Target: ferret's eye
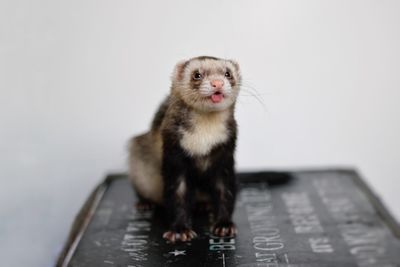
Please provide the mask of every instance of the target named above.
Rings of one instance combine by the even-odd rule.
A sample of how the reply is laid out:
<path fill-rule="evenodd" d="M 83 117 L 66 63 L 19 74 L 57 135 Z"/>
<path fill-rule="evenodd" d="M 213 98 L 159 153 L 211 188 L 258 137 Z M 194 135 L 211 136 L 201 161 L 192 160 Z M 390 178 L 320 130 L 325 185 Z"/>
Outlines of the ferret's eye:
<path fill-rule="evenodd" d="M 232 76 L 230 72 L 231 71 L 226 71 L 225 73 L 225 77 L 229 79 L 233 77 Z"/>
<path fill-rule="evenodd" d="M 195 73 L 194 71 L 193 78 L 194 80 L 198 80 L 202 79 L 202 75 L 197 71 Z"/>

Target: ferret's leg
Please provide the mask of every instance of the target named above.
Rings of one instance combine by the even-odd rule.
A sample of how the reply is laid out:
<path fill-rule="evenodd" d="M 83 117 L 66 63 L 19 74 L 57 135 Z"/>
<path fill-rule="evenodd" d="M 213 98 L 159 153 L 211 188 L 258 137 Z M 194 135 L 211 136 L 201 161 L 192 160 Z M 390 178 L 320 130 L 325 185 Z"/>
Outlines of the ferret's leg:
<path fill-rule="evenodd" d="M 189 241 L 194 238 L 196 234 L 191 228 L 191 208 L 193 204 L 193 195 L 192 191 L 183 176 L 181 176 L 172 183 L 167 186 L 165 192 L 165 205 L 166 207 L 170 225 L 170 230 L 164 233 L 163 237 L 171 242 L 180 241 L 184 242 Z"/>
<path fill-rule="evenodd" d="M 163 238 L 173 243 L 176 241 L 183 241 L 181 242 L 189 241 L 195 237 L 196 237 L 196 233 L 191 229 L 191 209 L 194 199 L 194 192 L 193 187 L 186 178 L 186 170 L 187 166 L 181 152 L 179 149 L 171 148 L 164 154 L 162 171 L 164 180 L 164 202 L 168 217 L 169 223 L 169 230 L 163 234 Z"/>
<path fill-rule="evenodd" d="M 232 220 L 232 216 L 234 209 L 237 188 L 235 174 L 232 167 L 229 166 L 225 171 L 220 171 L 217 177 L 215 186 L 215 190 L 213 190 L 212 197 L 213 204 L 215 217 L 215 223 L 212 228 L 212 233 L 217 236 L 235 236 L 237 231 L 235 225 Z"/>

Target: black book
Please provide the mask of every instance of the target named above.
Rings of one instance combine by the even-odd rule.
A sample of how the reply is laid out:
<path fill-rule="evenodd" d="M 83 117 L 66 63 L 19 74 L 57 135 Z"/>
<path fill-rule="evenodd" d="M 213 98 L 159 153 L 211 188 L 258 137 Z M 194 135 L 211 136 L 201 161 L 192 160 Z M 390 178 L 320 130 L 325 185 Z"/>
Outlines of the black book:
<path fill-rule="evenodd" d="M 125 175 L 111 175 L 94 191 L 85 204 L 73 225 L 69 240 L 60 258 L 57 266 L 91 266 L 95 267 L 108 266 L 143 267 L 172 266 L 193 267 L 197 266 L 286 267 L 343 267 L 348 266 L 371 267 L 391 267 L 400 266 L 400 228 L 378 199 L 354 171 L 348 170 L 323 170 L 319 171 L 239 173 L 240 189 L 238 195 L 234 217 L 238 230 L 238 235 L 234 238 L 221 238 L 210 235 L 210 218 L 206 215 L 194 217 L 194 229 L 200 236 L 188 243 L 168 244 L 161 236 L 166 229 L 164 213 L 162 209 L 140 212 L 135 209 L 136 197 Z"/>

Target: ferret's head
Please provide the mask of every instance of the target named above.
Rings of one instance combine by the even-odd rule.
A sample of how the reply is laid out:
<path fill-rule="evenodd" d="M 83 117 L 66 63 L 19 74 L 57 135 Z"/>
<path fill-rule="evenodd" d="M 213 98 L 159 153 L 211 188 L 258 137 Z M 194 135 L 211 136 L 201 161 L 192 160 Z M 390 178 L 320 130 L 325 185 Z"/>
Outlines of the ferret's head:
<path fill-rule="evenodd" d="M 176 66 L 172 78 L 172 93 L 183 100 L 186 104 L 197 110 L 205 112 L 224 110 L 232 106 L 235 102 L 239 92 L 241 77 L 238 64 L 232 60 L 228 60 L 203 56 L 180 62 Z"/>

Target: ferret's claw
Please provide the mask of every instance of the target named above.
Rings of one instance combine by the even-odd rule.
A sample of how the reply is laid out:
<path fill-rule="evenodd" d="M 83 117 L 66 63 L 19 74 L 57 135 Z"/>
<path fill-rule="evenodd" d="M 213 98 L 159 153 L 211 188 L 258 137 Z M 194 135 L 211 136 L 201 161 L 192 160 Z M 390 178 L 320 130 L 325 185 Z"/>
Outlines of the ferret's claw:
<path fill-rule="evenodd" d="M 213 227 L 212 232 L 215 236 L 224 237 L 232 237 L 236 236 L 237 232 L 236 226 L 232 223 L 218 223 Z"/>
<path fill-rule="evenodd" d="M 163 234 L 163 238 L 170 242 L 170 243 L 174 243 L 178 241 L 185 242 L 190 241 L 196 237 L 197 237 L 197 235 L 193 230 L 187 229 L 188 230 L 179 231 L 181 232 L 168 231 Z"/>

